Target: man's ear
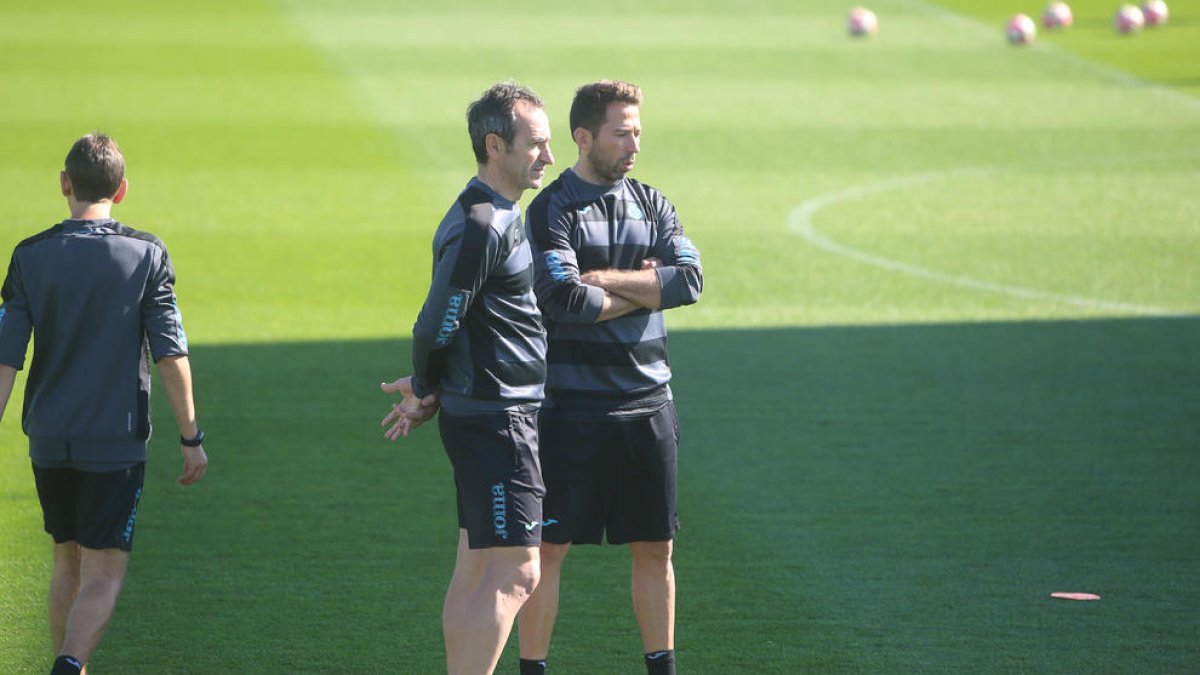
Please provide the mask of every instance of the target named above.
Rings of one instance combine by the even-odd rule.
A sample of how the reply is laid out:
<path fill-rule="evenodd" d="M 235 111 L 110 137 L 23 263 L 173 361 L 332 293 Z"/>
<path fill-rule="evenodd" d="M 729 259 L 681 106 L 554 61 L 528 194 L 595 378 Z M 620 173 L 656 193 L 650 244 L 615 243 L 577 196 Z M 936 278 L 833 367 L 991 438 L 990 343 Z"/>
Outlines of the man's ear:
<path fill-rule="evenodd" d="M 122 179 L 120 186 L 111 201 L 115 204 L 119 204 L 126 196 L 128 188 L 128 183 L 127 179 Z"/>
<path fill-rule="evenodd" d="M 65 170 L 60 172 L 60 182 L 61 192 L 64 197 L 69 197 L 72 193 L 72 185 L 70 179 Z"/>
<path fill-rule="evenodd" d="M 485 147 L 489 158 L 498 158 L 507 152 L 507 145 L 499 135 L 494 133 L 489 133 L 485 138 Z"/>
<path fill-rule="evenodd" d="M 572 132 L 573 139 L 577 146 L 583 151 L 588 150 L 593 140 L 591 132 L 587 129 L 583 127 L 576 127 Z"/>

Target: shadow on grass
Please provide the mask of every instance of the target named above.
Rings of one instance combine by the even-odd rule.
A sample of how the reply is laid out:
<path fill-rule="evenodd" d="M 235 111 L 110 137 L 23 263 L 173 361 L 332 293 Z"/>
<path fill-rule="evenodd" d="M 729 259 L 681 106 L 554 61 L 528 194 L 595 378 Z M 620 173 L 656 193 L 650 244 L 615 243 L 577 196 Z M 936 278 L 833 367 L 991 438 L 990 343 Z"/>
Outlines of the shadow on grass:
<path fill-rule="evenodd" d="M 1200 558 L 1200 502 L 1193 487 L 1200 474 L 1200 321 L 1146 320 L 701 332 L 671 336 L 684 438 L 685 529 L 679 542 L 681 644 L 694 651 L 739 652 L 743 665 L 773 655 L 774 672 L 949 673 L 976 672 L 1186 672 L 1196 664 L 1199 590 L 1187 581 Z M 1048 598 L 1054 591 L 1089 591 L 1105 596 L 1101 603 L 1068 605 Z M 695 579 L 686 567 L 691 559 L 720 568 L 710 579 Z M 713 660 L 696 654 L 697 666 Z"/>
<path fill-rule="evenodd" d="M 1200 322 L 1192 320 L 1109 321 L 675 332 L 670 343 L 682 429 L 680 502 L 684 526 L 677 545 L 679 662 L 687 673 L 1096 672 L 1118 663 L 1143 672 L 1183 672 L 1196 663 L 1200 589 L 1191 581 L 1200 558 L 1200 503 L 1194 490 L 1200 476 Z M 383 440 L 378 422 L 389 406 L 377 383 L 407 373 L 408 343 L 400 340 L 194 347 L 193 360 L 212 464 L 206 483 L 188 490 L 170 484 L 178 470 L 163 401 L 130 579 L 117 618 L 95 663 L 97 672 L 228 673 L 438 672 L 442 669 L 440 608 L 457 538 L 450 472 L 432 425 L 396 445 Z M 589 547 L 571 553 L 552 663 L 561 674 L 639 672 L 641 643 L 629 608 L 627 559 L 623 550 Z M 1099 604 L 1050 601 L 1053 591 L 1088 591 L 1105 596 Z M 511 645 L 498 672 L 516 671 Z"/>

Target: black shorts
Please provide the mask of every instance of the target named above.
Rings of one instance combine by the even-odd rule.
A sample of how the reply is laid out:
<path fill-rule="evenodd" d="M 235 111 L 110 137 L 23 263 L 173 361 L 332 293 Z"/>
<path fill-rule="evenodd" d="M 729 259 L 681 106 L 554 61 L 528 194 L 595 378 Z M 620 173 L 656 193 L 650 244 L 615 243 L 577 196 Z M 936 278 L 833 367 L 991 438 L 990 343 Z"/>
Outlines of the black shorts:
<path fill-rule="evenodd" d="M 611 544 L 671 540 L 679 527 L 676 499 L 677 458 L 679 432 L 674 403 L 669 403 L 649 417 L 620 418 L 614 416 L 588 421 L 565 419 L 548 411 L 543 412 L 540 423 L 542 459 L 547 490 L 544 511 L 547 527 L 542 538 L 549 543 L 601 544 L 602 536 Z"/>
<path fill-rule="evenodd" d="M 439 414 L 439 428 L 444 448 L 453 466 L 457 495 L 458 526 L 467 530 L 469 548 L 476 549 L 511 546 L 537 546 L 541 541 L 542 503 L 545 493 L 538 453 L 537 412 L 506 412 L 466 415 L 452 415 L 443 410 Z"/>
<path fill-rule="evenodd" d="M 91 472 L 70 468 L 44 468 L 33 464 L 33 471 L 43 514 L 45 531 L 51 535 L 56 543 L 74 542 L 89 549 L 117 549 L 128 551 L 132 549 L 135 523 L 144 480 L 144 463 L 137 463 L 131 467 L 117 471 Z"/>

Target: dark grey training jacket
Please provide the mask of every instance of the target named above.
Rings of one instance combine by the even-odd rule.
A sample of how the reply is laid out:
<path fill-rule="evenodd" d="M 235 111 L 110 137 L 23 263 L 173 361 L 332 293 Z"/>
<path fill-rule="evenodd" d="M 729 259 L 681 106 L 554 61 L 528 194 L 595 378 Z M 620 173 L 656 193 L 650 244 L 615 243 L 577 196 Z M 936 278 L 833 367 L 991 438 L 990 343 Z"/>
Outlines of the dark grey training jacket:
<path fill-rule="evenodd" d="M 26 384 L 21 426 L 30 439 L 30 454 L 36 464 L 52 465 L 64 462 L 81 465 L 144 462 L 150 430 L 150 378 L 148 354 L 156 361 L 164 357 L 187 354 L 187 342 L 173 288 L 174 273 L 165 245 L 154 235 L 129 228 L 112 219 L 96 220 L 68 220 L 23 241 L 15 248 L 0 295 L 0 363 L 22 369 L 31 332 L 34 343 L 32 363 Z"/>

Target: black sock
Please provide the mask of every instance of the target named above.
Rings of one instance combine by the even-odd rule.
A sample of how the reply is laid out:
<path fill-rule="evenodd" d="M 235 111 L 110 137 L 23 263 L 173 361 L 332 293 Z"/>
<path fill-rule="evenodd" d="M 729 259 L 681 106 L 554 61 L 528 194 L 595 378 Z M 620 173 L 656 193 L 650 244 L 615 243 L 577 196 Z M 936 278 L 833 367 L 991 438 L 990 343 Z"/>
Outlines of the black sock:
<path fill-rule="evenodd" d="M 65 655 L 61 655 L 55 661 L 49 675 L 80 675 L 83 665 L 73 657 Z"/>
<path fill-rule="evenodd" d="M 536 660 L 532 660 L 521 658 L 519 662 L 520 667 L 519 671 L 519 675 L 544 675 L 546 672 L 546 659 Z"/>
<path fill-rule="evenodd" d="M 656 652 L 645 654 L 645 661 L 648 675 L 675 675 L 675 654 L 674 650 L 664 650 Z"/>

